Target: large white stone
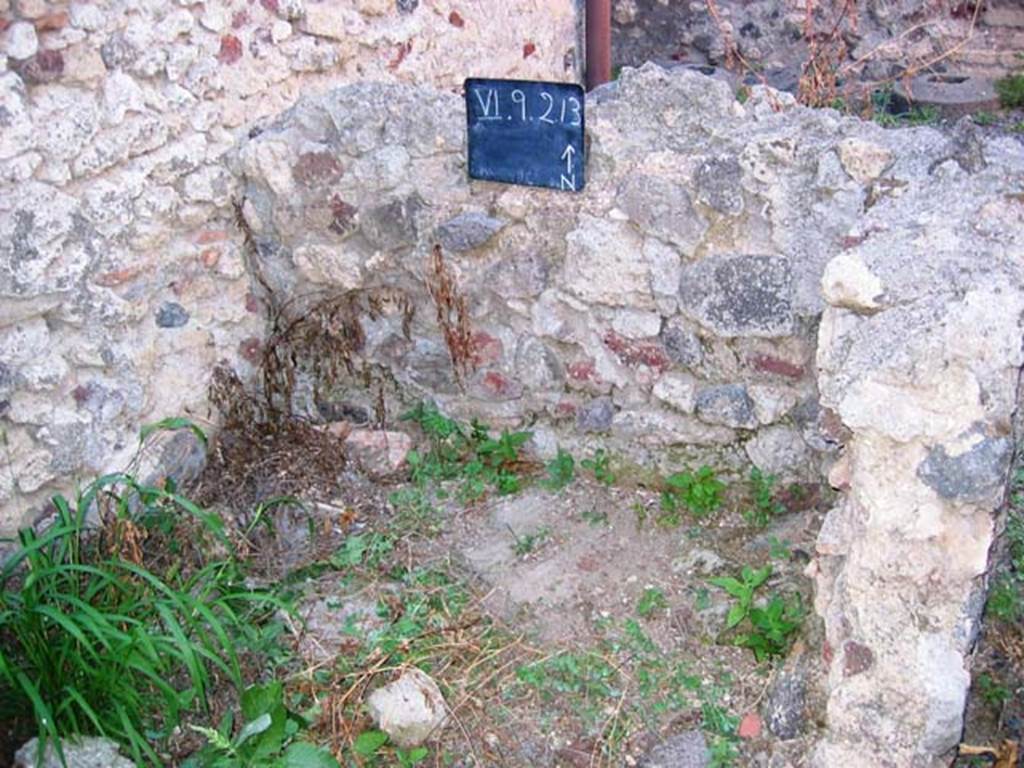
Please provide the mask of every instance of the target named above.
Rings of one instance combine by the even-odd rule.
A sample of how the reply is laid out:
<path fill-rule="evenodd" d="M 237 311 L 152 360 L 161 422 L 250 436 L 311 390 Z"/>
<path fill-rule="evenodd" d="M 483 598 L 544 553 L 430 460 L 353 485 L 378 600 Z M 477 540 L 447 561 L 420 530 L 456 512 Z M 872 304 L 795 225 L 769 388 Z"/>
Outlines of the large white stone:
<path fill-rule="evenodd" d="M 408 748 L 420 745 L 432 736 L 436 736 L 447 720 L 447 706 L 437 684 L 427 675 L 418 669 L 410 667 L 395 681 L 376 690 L 369 696 L 366 703 L 372 718 L 379 728 L 387 733 L 392 742 L 401 747 Z"/>
<path fill-rule="evenodd" d="M 669 405 L 676 410 L 686 414 L 692 414 L 695 408 L 698 386 L 696 380 L 688 374 L 670 372 L 661 376 L 654 385 L 652 392 L 655 397 Z"/>
<path fill-rule="evenodd" d="M 39 43 L 35 28 L 31 23 L 19 21 L 10 25 L 0 36 L 0 51 L 12 59 L 17 60 L 27 59 L 35 55 L 39 47 Z"/>
<path fill-rule="evenodd" d="M 653 304 L 650 295 L 650 271 L 642 256 L 642 242 L 628 224 L 582 215 L 579 220 L 579 226 L 567 235 L 567 249 L 564 272 L 564 282 L 567 290 L 585 301 L 621 306 L 633 303 L 645 306 Z"/>
<path fill-rule="evenodd" d="M 879 300 L 883 295 L 884 287 L 880 279 L 872 273 L 860 258 L 855 253 L 843 253 L 829 262 L 822 278 L 822 290 L 824 298 L 832 305 L 860 312 L 870 312 L 879 309 Z"/>

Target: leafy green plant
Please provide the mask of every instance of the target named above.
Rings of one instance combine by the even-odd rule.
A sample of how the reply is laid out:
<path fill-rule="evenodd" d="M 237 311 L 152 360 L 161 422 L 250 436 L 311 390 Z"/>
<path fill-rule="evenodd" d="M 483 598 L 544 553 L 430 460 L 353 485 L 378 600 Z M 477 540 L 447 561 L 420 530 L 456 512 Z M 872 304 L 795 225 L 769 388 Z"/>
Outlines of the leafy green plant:
<path fill-rule="evenodd" d="M 392 538 L 388 535 L 375 532 L 348 536 L 342 545 L 330 558 L 330 564 L 335 568 L 342 569 L 362 566 L 375 567 L 392 551 L 394 544 Z"/>
<path fill-rule="evenodd" d="M 441 531 L 443 519 L 441 512 L 431 501 L 427 493 L 418 487 L 407 487 L 389 494 L 388 501 L 395 512 L 395 516 L 392 521 L 391 529 L 400 533 L 413 533 L 428 536 L 435 536 Z"/>
<path fill-rule="evenodd" d="M 597 526 L 606 525 L 608 522 L 608 513 L 603 510 L 592 509 L 581 512 L 581 518 L 592 526 Z"/>
<path fill-rule="evenodd" d="M 798 594 L 786 599 L 778 595 L 772 596 L 764 607 L 752 607 L 748 617 L 751 627 L 749 632 L 739 634 L 734 641 L 736 645 L 748 648 L 753 651 L 758 662 L 774 657 L 783 656 L 789 648 L 790 637 L 799 630 L 806 613 Z"/>
<path fill-rule="evenodd" d="M 990 589 L 986 609 L 989 615 L 1005 622 L 1014 622 L 1021 618 L 1024 613 L 1019 586 L 1016 579 L 1010 574 L 1004 572 L 996 578 Z"/>
<path fill-rule="evenodd" d="M 999 708 L 1010 699 L 1012 694 L 1006 686 L 1000 683 L 988 673 L 982 673 L 977 678 L 975 683 L 981 696 L 987 703 L 996 708 Z"/>
<path fill-rule="evenodd" d="M 500 494 L 517 493 L 523 485 L 517 471 L 521 461 L 520 450 L 533 434 L 525 431 L 511 432 L 504 430 L 498 438 L 491 438 L 485 425 L 474 422 L 467 427 L 441 414 L 433 403 L 421 403 L 399 418 L 417 423 L 431 442 L 427 452 L 411 451 L 406 458 L 413 481 L 422 486 L 458 479 L 462 482 L 457 496 L 464 502 L 473 502 L 483 497 L 491 486 Z"/>
<path fill-rule="evenodd" d="M 547 540 L 550 535 L 550 529 L 545 526 L 527 534 L 519 535 L 509 526 L 509 529 L 515 540 L 514 551 L 517 556 L 523 557 L 533 552 Z"/>
<path fill-rule="evenodd" d="M 646 588 L 641 596 L 636 608 L 637 614 L 642 618 L 649 618 L 655 614 L 665 610 L 668 606 L 668 602 L 664 594 L 660 589 L 654 588 Z"/>
<path fill-rule="evenodd" d="M 352 750 L 358 755 L 365 758 L 369 758 L 375 756 L 388 742 L 389 738 L 385 732 L 378 730 L 371 730 L 360 733 L 353 742 Z"/>
<path fill-rule="evenodd" d="M 283 701 L 283 686 L 278 680 L 262 685 L 250 686 L 241 695 L 242 723 L 233 736 L 233 719 L 230 712 L 216 729 L 192 725 L 192 729 L 207 737 L 207 746 L 186 762 L 184 768 L 299 768 L 338 768 L 338 764 L 330 752 L 311 743 L 293 740 L 306 723 L 286 708 Z"/>
<path fill-rule="evenodd" d="M 974 114 L 971 118 L 976 125 L 983 126 L 990 126 L 996 124 L 998 121 L 998 117 L 992 113 L 983 111 Z"/>
<path fill-rule="evenodd" d="M 996 81 L 995 86 L 1001 105 L 1005 108 L 1011 109 L 1020 107 L 1024 107 L 1024 73 L 1020 74 L 1009 75 Z"/>
<path fill-rule="evenodd" d="M 594 453 L 592 458 L 581 460 L 581 466 L 585 469 L 591 471 L 598 482 L 606 486 L 610 486 L 614 484 L 616 478 L 610 468 L 610 458 L 604 450 L 599 448 Z"/>
<path fill-rule="evenodd" d="M 546 464 L 548 476 L 542 485 L 552 490 L 560 490 L 568 485 L 573 481 L 575 473 L 575 463 L 572 455 L 563 449 L 559 448 L 555 457 Z"/>
<path fill-rule="evenodd" d="M 731 768 L 739 757 L 737 732 L 740 718 L 730 713 L 720 702 L 724 692 L 719 686 L 711 686 L 701 689 L 700 696 L 701 705 L 702 727 L 708 735 L 708 768 Z"/>
<path fill-rule="evenodd" d="M 722 493 L 725 486 L 717 477 L 713 469 L 705 465 L 701 467 L 694 473 L 687 471 L 677 472 L 664 479 L 665 487 L 661 496 L 661 508 L 666 514 L 660 519 L 667 524 L 676 524 L 680 523 L 679 512 L 684 508 L 690 511 L 695 517 L 703 518 L 720 508 L 722 501 Z"/>
<path fill-rule="evenodd" d="M 877 124 L 890 128 L 916 126 L 931 124 L 937 122 L 939 117 L 938 109 L 930 105 L 914 105 L 908 111 L 895 113 L 892 107 L 894 96 L 891 88 L 876 90 L 872 95 L 872 117 Z"/>
<path fill-rule="evenodd" d="M 19 533 L 16 549 L 0 566 L 0 706 L 33 713 L 42 743 L 53 742 L 61 755 L 61 738 L 79 734 L 100 734 L 124 743 L 137 763 L 160 763 L 150 740 L 163 740 L 180 722 L 184 713 L 203 708 L 214 679 L 221 676 L 241 688 L 241 674 L 234 643 L 257 611 L 268 611 L 282 605 L 272 596 L 243 588 L 237 568 L 230 558 L 202 564 L 175 558 L 167 568 L 148 568 L 140 542 L 148 524 L 156 535 L 173 510 L 179 520 L 198 521 L 197 537 L 203 532 L 230 548 L 221 520 L 170 489 L 142 485 L 129 475 L 113 474 L 95 480 L 76 496 L 74 505 L 61 496 L 53 498 L 56 520 L 44 533 L 26 529 Z M 87 522 L 92 511 L 106 509 L 104 529 L 97 529 Z"/>
<path fill-rule="evenodd" d="M 591 699 L 616 699 L 620 694 L 619 677 L 614 667 L 601 655 L 591 651 L 578 653 L 564 652 L 542 661 L 522 666 L 516 670 L 516 677 L 522 683 L 539 691 L 544 699 L 550 700 L 556 696 L 572 694 Z"/>
<path fill-rule="evenodd" d="M 428 748 L 420 746 L 406 750 L 402 749 L 396 749 L 395 756 L 399 764 L 400 768 L 412 768 L 426 760 L 429 754 Z"/>
<path fill-rule="evenodd" d="M 771 536 L 769 540 L 769 557 L 774 560 L 779 560 L 786 561 L 790 560 L 792 556 L 792 552 L 790 548 L 791 542 L 787 539 L 780 540 L 775 536 Z"/>
<path fill-rule="evenodd" d="M 751 649 L 759 662 L 772 657 L 784 655 L 789 646 L 791 638 L 800 628 L 805 614 L 799 594 L 787 599 L 775 594 L 764 605 L 754 605 L 755 592 L 771 577 L 772 570 L 769 564 L 757 570 L 744 565 L 739 579 L 732 577 L 720 577 L 709 579 L 710 583 L 723 589 L 736 600 L 726 616 L 726 631 L 736 628 L 746 619 L 747 630 L 736 634 L 733 644 Z"/>
<path fill-rule="evenodd" d="M 737 601 L 731 608 L 726 617 L 726 629 L 731 629 L 736 626 L 747 617 L 753 604 L 755 591 L 768 580 L 772 572 L 771 566 L 767 565 L 762 568 L 755 570 L 749 566 L 744 566 L 741 571 L 741 578 L 737 579 L 733 577 L 718 577 L 709 579 L 708 582 L 723 589 Z"/>
<path fill-rule="evenodd" d="M 753 506 L 746 509 L 742 512 L 744 519 L 751 525 L 762 527 L 767 526 L 773 517 L 779 516 L 785 512 L 785 508 L 781 503 L 774 499 L 774 487 L 776 483 L 776 476 L 764 473 L 755 467 L 750 470 L 749 477 Z"/>

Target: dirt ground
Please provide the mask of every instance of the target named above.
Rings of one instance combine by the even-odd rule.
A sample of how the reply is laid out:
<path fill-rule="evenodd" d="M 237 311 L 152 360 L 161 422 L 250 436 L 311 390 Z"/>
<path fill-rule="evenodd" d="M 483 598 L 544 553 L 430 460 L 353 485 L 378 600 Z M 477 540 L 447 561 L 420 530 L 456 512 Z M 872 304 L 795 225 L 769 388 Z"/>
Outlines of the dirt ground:
<path fill-rule="evenodd" d="M 345 764 L 346 745 L 371 725 L 360 705 L 361 698 L 411 664 L 431 673 L 447 697 L 453 716 L 433 747 L 427 765 L 523 766 L 801 766 L 824 713 L 816 687 L 820 627 L 809 610 L 788 658 L 758 663 L 750 650 L 734 646 L 723 627 L 733 600 L 709 578 L 737 575 L 744 566 L 773 568 L 760 595 L 797 595 L 809 607 L 810 585 L 803 572 L 828 500 L 821 488 L 807 486 L 765 528 L 748 524 L 739 513 L 751 502 L 742 480 L 728 486 L 723 507 L 707 521 L 686 518 L 666 525 L 655 490 L 600 484 L 583 472 L 562 490 L 550 490 L 535 480 L 513 495 L 492 495 L 466 506 L 448 494 L 405 483 L 381 484 L 347 471 L 334 499 L 273 508 L 256 556 L 266 580 L 295 584 L 297 617 L 286 622 L 297 657 L 291 664 L 291 689 L 320 715 L 320 734 L 338 746 Z"/>

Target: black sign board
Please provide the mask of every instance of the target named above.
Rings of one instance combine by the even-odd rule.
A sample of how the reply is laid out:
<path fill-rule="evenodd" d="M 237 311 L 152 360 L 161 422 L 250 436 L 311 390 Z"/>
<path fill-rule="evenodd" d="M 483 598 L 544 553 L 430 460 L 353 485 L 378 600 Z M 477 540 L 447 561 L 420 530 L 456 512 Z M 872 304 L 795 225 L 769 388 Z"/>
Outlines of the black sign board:
<path fill-rule="evenodd" d="M 465 81 L 468 134 L 469 174 L 471 178 L 572 191 L 582 190 L 584 186 L 584 92 L 580 85 L 531 81 L 471 78 Z"/>

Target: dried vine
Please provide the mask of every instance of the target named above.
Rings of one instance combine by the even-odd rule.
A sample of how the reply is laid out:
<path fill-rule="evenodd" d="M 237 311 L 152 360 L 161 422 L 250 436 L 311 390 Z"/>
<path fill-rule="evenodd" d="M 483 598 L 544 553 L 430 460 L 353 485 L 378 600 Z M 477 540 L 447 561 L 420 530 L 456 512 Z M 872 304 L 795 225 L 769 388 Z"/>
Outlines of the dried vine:
<path fill-rule="evenodd" d="M 435 305 L 437 321 L 441 329 L 455 372 L 456 380 L 462 385 L 464 378 L 473 368 L 472 333 L 470 327 L 466 299 L 460 292 L 454 276 L 444 259 L 443 251 L 439 244 L 435 244 L 432 253 L 426 283 L 429 294 Z"/>

